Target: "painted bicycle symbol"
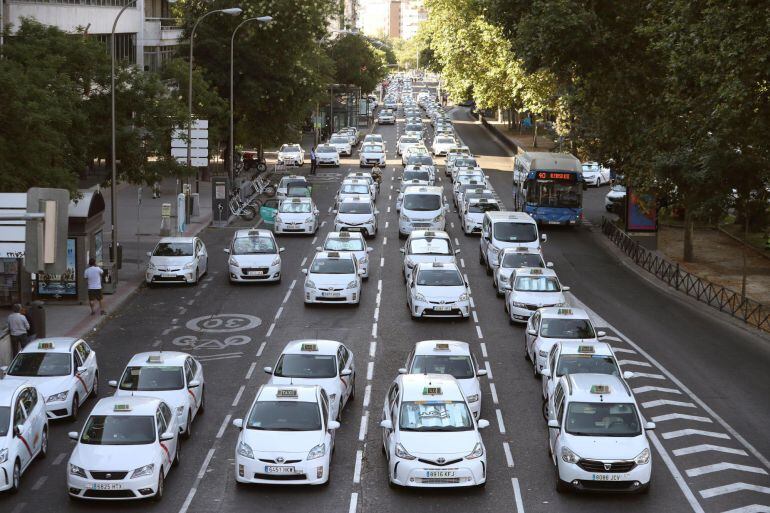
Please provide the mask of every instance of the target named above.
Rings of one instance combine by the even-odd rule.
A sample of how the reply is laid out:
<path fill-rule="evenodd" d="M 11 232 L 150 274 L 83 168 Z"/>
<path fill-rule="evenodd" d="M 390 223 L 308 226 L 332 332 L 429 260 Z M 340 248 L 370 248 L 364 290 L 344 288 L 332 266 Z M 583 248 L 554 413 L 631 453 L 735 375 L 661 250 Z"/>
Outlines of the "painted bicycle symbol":
<path fill-rule="evenodd" d="M 186 323 L 186 327 L 193 331 L 204 333 L 229 333 L 248 330 L 261 326 L 262 320 L 258 317 L 246 314 L 214 314 L 195 318 L 190 320 Z"/>
<path fill-rule="evenodd" d="M 183 335 L 175 338 L 172 342 L 174 345 L 183 347 L 190 350 L 206 349 L 211 350 L 218 350 L 227 348 L 231 346 L 238 346 L 247 344 L 251 342 L 252 338 L 244 335 L 233 335 L 228 337 L 223 340 L 215 339 L 203 338 L 193 335 Z"/>

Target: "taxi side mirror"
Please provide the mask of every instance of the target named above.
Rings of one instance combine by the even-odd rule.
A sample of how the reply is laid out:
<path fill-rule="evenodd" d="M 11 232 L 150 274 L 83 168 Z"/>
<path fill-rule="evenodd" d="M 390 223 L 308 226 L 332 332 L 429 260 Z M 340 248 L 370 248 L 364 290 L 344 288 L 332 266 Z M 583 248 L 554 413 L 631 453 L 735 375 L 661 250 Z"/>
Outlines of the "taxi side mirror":
<path fill-rule="evenodd" d="M 232 423 L 233 426 L 239 429 L 242 429 L 243 427 L 243 419 L 238 418 L 233 420 Z"/>
<path fill-rule="evenodd" d="M 369 253 L 373 251 L 375 249 L 371 247 L 367 247 L 366 252 Z"/>
<path fill-rule="evenodd" d="M 316 251 L 323 251 L 323 250 L 322 246 L 316 246 Z"/>
<path fill-rule="evenodd" d="M 163 441 L 169 441 L 174 439 L 175 435 L 175 434 L 169 431 L 165 432 L 160 435 L 160 440 Z"/>
<path fill-rule="evenodd" d="M 338 210 L 337 209 L 333 209 L 332 212 L 332 213 L 337 214 L 338 212 Z"/>
<path fill-rule="evenodd" d="M 532 336 L 536 336 L 537 335 L 537 331 L 535 329 L 531 329 L 531 328 L 527 330 L 527 334 Z"/>
<path fill-rule="evenodd" d="M 223 248 L 224 253 L 228 254 L 230 253 L 230 249 L 228 248 Z"/>
<path fill-rule="evenodd" d="M 476 374 L 478 377 L 487 376 L 488 374 L 488 373 L 486 369 L 478 369 L 476 373 Z"/>
<path fill-rule="evenodd" d="M 152 252 L 148 252 L 150 251 L 146 252 L 146 256 L 151 257 L 152 257 Z"/>
<path fill-rule="evenodd" d="M 655 430 L 656 428 L 656 423 L 654 422 L 646 422 L 645 425 L 645 430 Z"/>
<path fill-rule="evenodd" d="M 405 254 L 405 248 L 400 248 L 399 251 L 400 253 Z"/>
<path fill-rule="evenodd" d="M 399 374 L 407 374 L 407 369 L 405 368 L 399 368 L 398 370 Z"/>
<path fill-rule="evenodd" d="M 78 366 L 76 370 L 76 374 L 80 374 L 86 372 L 88 368 L 85 366 Z"/>
<path fill-rule="evenodd" d="M 340 428 L 341 424 L 337 421 L 336 421 L 333 420 L 328 422 L 328 426 L 327 426 L 329 430 L 336 430 Z"/>
<path fill-rule="evenodd" d="M 455 249 L 454 252 L 455 254 L 459 254 L 461 250 L 462 249 Z"/>
<path fill-rule="evenodd" d="M 551 374 L 550 369 L 545 368 L 540 371 L 540 373 L 541 375 L 547 378 L 551 376 Z"/>
<path fill-rule="evenodd" d="M 546 264 L 546 268 L 550 268 L 549 269 L 554 267 L 554 266 L 553 262 L 547 262 Z"/>
<path fill-rule="evenodd" d="M 606 336 L 608 334 L 604 331 L 597 331 L 597 338 L 601 338 Z"/>
<path fill-rule="evenodd" d="M 542 242 L 547 242 L 547 238 L 548 239 L 546 234 L 541 234 L 541 238 Z"/>
<path fill-rule="evenodd" d="M 191 380 L 188 384 L 188 388 L 196 388 L 201 386 L 201 382 L 198 380 Z"/>
<path fill-rule="evenodd" d="M 375 209 L 374 212 L 375 216 L 376 215 L 380 213 L 378 209 Z"/>
<path fill-rule="evenodd" d="M 117 380 L 109 380 L 108 382 L 108 386 L 115 388 L 117 388 L 118 384 Z"/>
<path fill-rule="evenodd" d="M 488 427 L 489 427 L 490 424 L 488 420 L 483 419 L 479 419 L 477 422 L 478 429 L 484 429 Z"/>
<path fill-rule="evenodd" d="M 301 270 L 302 274 L 308 275 L 306 274 L 308 274 L 308 270 L 307 269 L 303 269 Z"/>
<path fill-rule="evenodd" d="M 344 369 L 340 372 L 340 376 L 348 376 L 352 374 L 352 370 L 350 369 Z"/>
<path fill-rule="evenodd" d="M 73 432 L 68 432 L 68 438 L 70 438 L 72 440 L 77 441 L 79 438 L 79 433 L 76 431 L 71 431 Z"/>
<path fill-rule="evenodd" d="M 631 371 L 624 371 L 623 374 L 623 378 L 626 380 L 631 379 L 635 377 L 635 373 Z"/>
<path fill-rule="evenodd" d="M 560 429 L 560 425 L 558 421 L 558 420 L 553 419 L 548 421 L 548 427 L 552 429 Z"/>
<path fill-rule="evenodd" d="M 13 433 L 15 437 L 21 437 L 23 426 L 22 424 L 17 424 L 19 425 L 14 426 Z"/>
<path fill-rule="evenodd" d="M 562 290 L 563 292 L 567 292 L 571 290 L 571 287 L 567 286 L 562 286 Z"/>
<path fill-rule="evenodd" d="M 263 371 L 268 374 L 272 374 L 273 372 L 273 368 L 268 366 L 267 366 L 263 368 Z"/>
<path fill-rule="evenodd" d="M 392 430 L 393 428 L 393 426 L 392 421 L 385 419 L 380 422 L 380 427 L 388 430 Z"/>
<path fill-rule="evenodd" d="M 285 251 L 285 247 L 280 247 L 278 251 L 280 253 L 284 252 Z"/>
<path fill-rule="evenodd" d="M 364 276 L 365 274 L 365 270 L 361 269 L 359 270 L 358 271 L 358 276 Z"/>

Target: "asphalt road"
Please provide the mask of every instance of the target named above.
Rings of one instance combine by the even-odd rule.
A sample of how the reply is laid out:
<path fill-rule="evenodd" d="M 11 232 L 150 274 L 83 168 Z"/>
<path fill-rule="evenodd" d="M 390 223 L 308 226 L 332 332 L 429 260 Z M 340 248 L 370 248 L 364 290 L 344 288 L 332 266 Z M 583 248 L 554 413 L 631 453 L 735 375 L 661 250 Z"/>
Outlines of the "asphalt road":
<path fill-rule="evenodd" d="M 460 262 L 472 288 L 474 315 L 470 321 L 411 321 L 405 303 L 395 205 L 400 161 L 394 158 L 398 127 L 378 127 L 388 144 L 390 158 L 379 197 L 380 231 L 372 244 L 370 271 L 359 307 L 330 306 L 307 308 L 302 304 L 302 269 L 332 225 L 331 201 L 346 167 L 357 168 L 357 160 L 345 159 L 342 169 L 325 169 L 314 181 L 314 195 L 325 221 L 317 236 L 283 236 L 278 241 L 283 248 L 283 281 L 278 285 L 233 286 L 227 283 L 225 248 L 235 228 L 209 229 L 202 234 L 210 255 L 210 272 L 198 287 L 143 288 L 102 328 L 88 337 L 98 354 L 102 395 L 110 393 L 105 381 L 117 378 L 131 355 L 148 349 L 189 350 L 205 364 L 207 409 L 193 426 L 193 437 L 182 445 L 182 463 L 166 480 L 166 495 L 161 503 L 84 503 L 68 501 L 65 486 L 66 463 L 72 446 L 65 433 L 80 428 L 92 401 L 84 405 L 79 422 L 53 424 L 48 459 L 34 463 L 23 477 L 20 494 L 0 497 L 3 510 L 12 513 L 40 511 L 153 511 L 174 513 L 228 511 L 417 512 L 690 512 L 770 512 L 769 439 L 766 426 L 770 425 L 770 350 L 767 342 L 651 285 L 626 268 L 596 240 L 602 236 L 589 226 L 547 230 L 546 259 L 553 262 L 561 280 L 572 287 L 571 302 L 591 308 L 597 326 L 606 327 L 623 368 L 642 374 L 631 381 L 644 415 L 658 424 L 653 441 L 653 486 L 648 496 L 557 494 L 540 407 L 539 386 L 522 354 L 523 329 L 508 324 L 503 308 L 478 260 L 478 239 L 462 235 L 456 213 L 449 214 L 449 230 L 461 249 Z M 487 487 L 473 490 L 394 490 L 388 487 L 378 425 L 385 392 L 415 341 L 441 338 L 470 341 L 478 359 L 491 373 L 484 379 L 482 416 L 492 423 L 483 433 L 489 466 Z M 341 340 L 354 352 L 357 370 L 356 401 L 344 411 L 328 487 L 236 487 L 232 471 L 237 433 L 230 420 L 244 416 L 259 385 L 268 380 L 261 367 L 273 364 L 288 340 L 314 337 Z M 481 159 L 500 198 L 510 206 L 510 153 L 498 145 L 464 110 L 454 111 L 460 136 Z M 236 332 L 202 332 L 200 320 L 235 315 Z M 603 192 L 591 190 L 586 199 L 595 211 Z M 441 184 L 448 190 L 448 182 L 441 172 Z"/>

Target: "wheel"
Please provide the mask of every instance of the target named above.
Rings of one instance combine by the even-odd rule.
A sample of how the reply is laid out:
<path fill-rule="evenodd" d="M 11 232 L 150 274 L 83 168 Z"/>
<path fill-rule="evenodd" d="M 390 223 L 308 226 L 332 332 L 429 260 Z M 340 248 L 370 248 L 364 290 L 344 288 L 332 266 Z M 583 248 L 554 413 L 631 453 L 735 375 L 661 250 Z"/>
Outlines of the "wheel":
<path fill-rule="evenodd" d="M 180 457 L 181 447 L 180 449 L 181 443 L 177 442 L 175 454 L 172 464 L 173 467 L 177 467 L 179 465 L 180 461 Z"/>
<path fill-rule="evenodd" d="M 94 376 L 94 381 L 92 387 L 92 389 L 90 394 L 94 399 L 98 398 L 98 378 L 99 376 L 97 371 Z"/>
<path fill-rule="evenodd" d="M 533 377 L 536 379 L 540 378 L 540 375 L 537 369 L 536 357 L 533 360 Z"/>
<path fill-rule="evenodd" d="M 200 271 L 198 270 L 196 270 L 195 280 L 190 284 L 193 285 L 198 285 L 200 277 Z"/>
<path fill-rule="evenodd" d="M 41 437 L 41 448 L 38 455 L 38 459 L 45 459 L 47 455 L 48 449 L 48 432 L 46 428 L 44 428 Z"/>
<path fill-rule="evenodd" d="M 17 459 L 13 467 L 12 478 L 12 482 L 11 487 L 8 491 L 12 494 L 16 494 L 20 488 L 20 478 L 21 474 L 20 467 L 20 463 Z"/>
<path fill-rule="evenodd" d="M 70 417 L 70 421 L 72 422 L 76 422 L 78 417 L 79 402 L 79 398 L 77 394 L 75 394 L 72 401 Z"/>
<path fill-rule="evenodd" d="M 570 490 L 570 486 L 566 481 L 561 480 L 558 469 L 558 463 L 555 467 L 556 489 L 557 493 L 565 493 Z"/>
<path fill-rule="evenodd" d="M 543 399 L 542 404 L 542 415 L 546 422 L 548 421 L 548 404 L 547 400 Z"/>
<path fill-rule="evenodd" d="M 186 423 L 185 430 L 182 434 L 182 438 L 184 439 L 188 439 L 191 437 L 192 421 L 192 414 L 191 410 L 188 410 L 188 417 Z M 176 445 L 179 446 L 179 444 Z"/>
<path fill-rule="evenodd" d="M 240 216 L 243 220 L 249 221 L 253 220 L 256 216 L 257 212 L 254 207 L 250 206 L 245 206 L 242 210 Z"/>
<path fill-rule="evenodd" d="M 479 264 L 484 265 L 485 265 L 485 262 L 482 250 L 480 248 L 479 253 Z"/>
<path fill-rule="evenodd" d="M 156 493 L 153 497 L 153 501 L 157 502 L 161 501 L 163 497 L 164 487 L 164 478 L 162 469 L 160 470 L 158 480 Z"/>
<path fill-rule="evenodd" d="M 256 167 L 259 172 L 261 173 L 267 170 L 267 164 L 264 162 L 259 162 Z"/>

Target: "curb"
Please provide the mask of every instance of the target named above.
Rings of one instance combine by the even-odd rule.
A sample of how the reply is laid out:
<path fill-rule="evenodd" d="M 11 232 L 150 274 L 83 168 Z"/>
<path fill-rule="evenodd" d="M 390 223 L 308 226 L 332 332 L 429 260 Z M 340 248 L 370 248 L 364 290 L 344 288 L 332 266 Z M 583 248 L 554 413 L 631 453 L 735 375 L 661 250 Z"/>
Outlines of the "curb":
<path fill-rule="evenodd" d="M 518 145 L 506 136 L 495 126 L 489 123 L 486 119 L 482 114 L 478 114 L 478 118 L 481 124 L 504 146 L 508 149 L 512 150 L 516 154 L 521 152 Z"/>

